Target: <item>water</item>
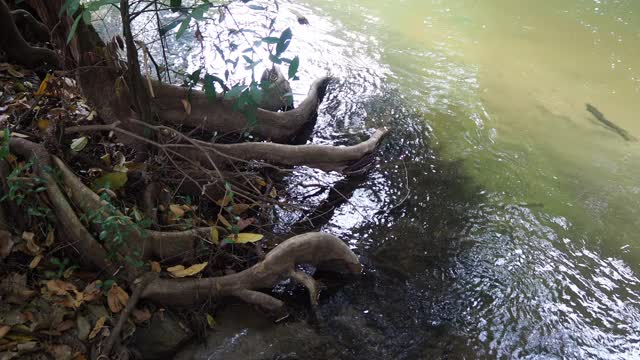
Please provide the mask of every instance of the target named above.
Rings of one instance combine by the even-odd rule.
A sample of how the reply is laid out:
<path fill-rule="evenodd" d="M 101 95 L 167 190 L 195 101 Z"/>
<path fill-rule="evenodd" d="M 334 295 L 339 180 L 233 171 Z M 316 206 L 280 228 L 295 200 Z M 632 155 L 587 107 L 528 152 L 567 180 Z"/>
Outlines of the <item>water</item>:
<path fill-rule="evenodd" d="M 308 0 L 304 3 L 281 2 L 277 28 L 293 27 L 292 52 L 301 55 L 301 80 L 292 84 L 298 101 L 314 78 L 329 72 L 338 77 L 322 106 L 312 142 L 346 144 L 382 125 L 394 129 L 381 153 L 379 163 L 365 181 L 345 183 L 331 176 L 350 202 L 327 202 L 328 190 L 304 200 L 308 203 L 338 206 L 316 220 L 314 226 L 341 236 L 360 255 L 366 270 L 360 279 L 323 295 L 316 321 L 303 320 L 306 331 L 273 330 L 274 336 L 258 341 L 242 329 L 232 339 L 247 337 L 257 349 L 278 348 L 279 338 L 298 336 L 299 341 L 284 347 L 292 358 L 412 359 L 417 358 L 592 358 L 621 359 L 640 358 L 640 239 L 640 142 L 630 142 L 603 126 L 584 107 L 591 102 L 610 120 L 640 138 L 640 3 L 629 0 L 563 0 L 540 2 L 520 0 L 455 1 L 427 0 L 383 1 Z M 221 64 L 210 47 L 200 49 L 188 41 L 174 43 L 170 61 L 191 71 L 204 61 L 213 72 Z M 288 231 L 298 214 L 281 211 L 281 231 Z M 289 180 L 293 185 L 318 173 L 300 168 Z M 256 21 L 252 12 L 237 10 L 238 22 Z M 217 358 L 233 358 L 233 347 L 209 353 Z M 308 189 L 293 187 L 289 198 L 301 200 Z M 309 27 L 297 23 L 295 13 L 307 16 Z"/>

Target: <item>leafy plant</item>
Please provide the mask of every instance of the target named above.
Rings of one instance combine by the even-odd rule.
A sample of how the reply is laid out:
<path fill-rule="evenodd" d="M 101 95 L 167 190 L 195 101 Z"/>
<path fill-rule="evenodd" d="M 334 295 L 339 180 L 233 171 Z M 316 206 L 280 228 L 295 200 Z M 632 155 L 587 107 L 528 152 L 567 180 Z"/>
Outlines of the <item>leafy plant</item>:
<path fill-rule="evenodd" d="M 1 197 L 0 201 L 5 201 L 8 199 L 12 201 L 17 205 L 27 208 L 27 212 L 30 216 L 45 217 L 50 213 L 50 208 L 41 205 L 38 199 L 33 196 L 46 190 L 46 180 L 37 176 L 33 175 L 33 161 L 24 163 L 18 163 L 7 177 L 8 193 Z"/>
<path fill-rule="evenodd" d="M 111 200 L 107 192 L 103 192 L 100 197 L 104 204 L 100 209 L 88 215 L 88 220 L 99 226 L 101 230 L 98 236 L 99 241 L 108 243 L 108 255 L 111 260 L 114 260 L 119 251 L 125 243 L 128 236 L 133 232 L 137 232 L 143 237 L 147 236 L 146 228 L 150 226 L 150 221 L 147 219 L 138 220 L 122 214 L 117 209 L 111 202 Z M 143 266 L 140 252 L 136 250 L 125 257 L 125 260 L 135 267 L 139 267 Z"/>

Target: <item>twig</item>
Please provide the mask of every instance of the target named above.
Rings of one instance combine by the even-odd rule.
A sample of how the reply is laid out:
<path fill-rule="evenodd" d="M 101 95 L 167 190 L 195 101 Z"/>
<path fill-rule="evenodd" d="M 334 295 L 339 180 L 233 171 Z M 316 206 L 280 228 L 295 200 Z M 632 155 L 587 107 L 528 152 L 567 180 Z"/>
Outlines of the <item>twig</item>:
<path fill-rule="evenodd" d="M 129 299 L 125 308 L 121 314 L 116 325 L 115 325 L 102 350 L 102 354 L 108 356 L 116 342 L 119 340 L 120 333 L 124 324 L 135 308 L 139 300 L 144 289 L 156 279 L 158 278 L 158 274 L 153 272 L 147 272 L 140 277 L 137 281 L 138 282 L 133 291 L 132 295 Z"/>

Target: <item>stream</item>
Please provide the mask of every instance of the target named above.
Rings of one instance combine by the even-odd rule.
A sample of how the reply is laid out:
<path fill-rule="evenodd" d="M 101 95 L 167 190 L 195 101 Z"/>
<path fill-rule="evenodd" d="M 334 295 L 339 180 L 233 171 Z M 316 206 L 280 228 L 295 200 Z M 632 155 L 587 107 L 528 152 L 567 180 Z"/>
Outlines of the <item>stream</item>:
<path fill-rule="evenodd" d="M 221 359 L 466 359 L 484 358 L 569 359 L 640 359 L 640 238 L 640 142 L 625 139 L 586 110 L 587 102 L 596 108 L 610 121 L 638 139 L 640 133 L 640 2 L 631 0 L 563 0 L 536 2 L 529 0 L 403 0 L 280 1 L 276 29 L 292 28 L 294 34 L 289 53 L 300 55 L 300 80 L 292 82 L 295 99 L 300 102 L 314 78 L 328 74 L 335 77 L 323 102 L 311 142 L 322 144 L 352 144 L 383 125 L 393 130 L 380 151 L 378 163 L 365 179 L 345 184 L 340 176 L 297 168 L 288 181 L 294 185 L 320 177 L 342 187 L 348 199 L 313 226 L 336 235 L 348 243 L 364 264 L 363 276 L 323 292 L 316 316 L 300 315 L 276 326 L 243 305 L 233 305 L 216 319 L 220 325 L 204 346 L 196 343 L 182 358 Z M 193 71 L 204 61 L 212 72 L 221 62 L 208 42 L 200 49 L 190 29 L 181 40 L 168 37 L 171 66 Z M 288 196 L 319 205 L 330 195 L 329 189 L 312 196 L 293 186 Z M 242 25 L 258 21 L 257 12 L 240 5 L 233 13 Z M 279 231 L 287 232 L 300 215 L 281 210 Z M 305 293 L 282 285 L 281 294 L 305 303 Z M 297 24 L 298 15 L 306 16 L 310 25 Z M 205 25 L 204 38 L 215 37 Z"/>

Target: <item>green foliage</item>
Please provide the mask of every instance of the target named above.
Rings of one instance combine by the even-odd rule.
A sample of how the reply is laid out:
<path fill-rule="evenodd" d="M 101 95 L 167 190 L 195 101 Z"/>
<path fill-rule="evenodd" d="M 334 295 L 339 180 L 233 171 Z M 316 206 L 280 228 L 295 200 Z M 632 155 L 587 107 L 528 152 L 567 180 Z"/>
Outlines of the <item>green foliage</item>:
<path fill-rule="evenodd" d="M 99 241 L 108 244 L 107 248 L 109 249 L 108 255 L 111 260 L 115 260 L 118 253 L 126 243 L 126 239 L 131 233 L 136 232 L 143 237 L 147 236 L 147 229 L 151 224 L 149 219 L 143 219 L 139 221 L 123 214 L 118 211 L 116 207 L 112 204 L 107 192 L 103 192 L 100 197 L 104 205 L 95 212 L 88 214 L 87 219 L 101 228 L 98 238 Z M 141 259 L 141 254 L 137 251 L 133 251 L 132 253 L 125 256 L 125 260 L 134 266 L 139 267 L 143 266 Z"/>
<path fill-rule="evenodd" d="M 87 24 L 91 24 L 92 13 L 98 11 L 101 7 L 109 5 L 114 5 L 119 3 L 119 0 L 97 0 L 84 3 L 81 8 L 80 0 L 66 0 L 59 13 L 60 16 L 66 12 L 68 16 L 75 17 L 74 21 L 67 37 L 67 44 L 71 41 L 75 35 L 79 23 L 81 19 Z"/>
<path fill-rule="evenodd" d="M 33 172 L 33 161 L 17 165 L 7 177 L 8 193 L 3 196 L 0 201 L 10 200 L 20 207 L 26 207 L 28 216 L 45 217 L 51 212 L 49 208 L 41 205 L 39 200 L 35 195 L 46 190 L 47 181 L 32 174 Z"/>
<path fill-rule="evenodd" d="M 3 135 L 0 144 L 0 159 L 6 159 L 9 154 L 10 154 L 9 145 L 10 138 L 11 136 L 9 128 L 5 128 L 2 135 Z"/>

